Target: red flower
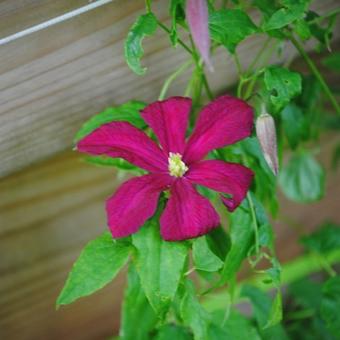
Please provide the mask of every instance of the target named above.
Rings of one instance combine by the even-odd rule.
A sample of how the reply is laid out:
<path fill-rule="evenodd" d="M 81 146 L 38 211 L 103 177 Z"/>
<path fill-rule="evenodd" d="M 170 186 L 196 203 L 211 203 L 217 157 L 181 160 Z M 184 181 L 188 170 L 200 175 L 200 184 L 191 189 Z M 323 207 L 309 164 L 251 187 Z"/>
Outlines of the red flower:
<path fill-rule="evenodd" d="M 156 210 L 161 191 L 170 190 L 170 197 L 160 218 L 161 232 L 163 239 L 170 241 L 184 240 L 206 234 L 220 223 L 219 216 L 210 202 L 196 191 L 195 185 L 202 185 L 218 192 L 227 194 L 231 197 L 220 196 L 229 211 L 233 211 L 243 200 L 251 183 L 253 175 L 251 170 L 241 165 L 217 160 L 202 160 L 211 150 L 232 144 L 250 135 L 253 124 L 253 115 L 252 108 L 242 100 L 228 96 L 221 96 L 203 108 L 192 134 L 186 142 L 185 138 L 192 99 L 181 97 L 173 97 L 163 101 L 153 102 L 141 112 L 143 118 L 153 130 L 159 141 L 160 147 L 143 132 L 127 122 L 114 122 L 103 125 L 81 140 L 77 146 L 79 151 L 97 155 L 103 154 L 112 157 L 119 157 L 150 172 L 149 174 L 133 178 L 124 183 L 107 202 L 108 225 L 114 237 L 124 237 L 136 232 Z"/>

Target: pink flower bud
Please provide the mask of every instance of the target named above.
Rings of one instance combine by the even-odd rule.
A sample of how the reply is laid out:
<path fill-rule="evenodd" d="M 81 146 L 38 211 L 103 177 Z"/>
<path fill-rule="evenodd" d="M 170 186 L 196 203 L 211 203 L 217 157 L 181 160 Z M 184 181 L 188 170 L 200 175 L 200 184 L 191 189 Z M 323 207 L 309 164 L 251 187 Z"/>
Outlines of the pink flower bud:
<path fill-rule="evenodd" d="M 257 119 L 256 124 L 256 131 L 259 142 L 266 161 L 269 166 L 272 170 L 275 175 L 279 174 L 278 173 L 278 162 L 277 151 L 276 132 L 274 118 L 273 120 L 272 116 L 266 113 L 262 113 Z"/>
<path fill-rule="evenodd" d="M 206 0 L 187 0 L 186 11 L 186 16 L 193 39 L 194 42 L 200 53 L 203 60 L 210 71 L 213 71 L 213 67 L 210 58 L 210 42 L 208 22 L 208 9 Z"/>

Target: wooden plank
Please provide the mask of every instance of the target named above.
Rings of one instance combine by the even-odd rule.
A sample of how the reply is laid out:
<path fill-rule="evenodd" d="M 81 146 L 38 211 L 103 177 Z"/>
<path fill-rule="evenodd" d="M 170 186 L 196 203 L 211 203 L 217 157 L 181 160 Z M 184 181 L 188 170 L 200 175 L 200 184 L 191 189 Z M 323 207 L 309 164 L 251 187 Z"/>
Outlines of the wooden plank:
<path fill-rule="evenodd" d="M 4 176 L 37 161 L 48 157 L 71 146 L 73 135 L 85 119 L 109 105 L 118 104 L 133 98 L 148 101 L 156 100 L 161 85 L 165 78 L 188 57 L 181 49 L 171 49 L 161 30 L 154 38 L 147 39 L 145 44 L 146 56 L 142 63 L 150 68 L 146 76 L 138 77 L 129 70 L 123 58 L 123 42 L 129 28 L 138 14 L 142 13 L 144 6 L 143 1 L 131 0 L 127 1 L 117 0 L 112 3 L 75 18 L 0 47 L 2 61 L 0 67 L 0 176 Z M 232 61 L 222 47 L 214 59 L 214 63 L 219 71 L 208 75 L 212 88 L 217 91 L 221 91 L 236 80 L 236 72 Z M 240 59 L 245 65 L 249 64 L 263 40 L 263 36 L 257 35 L 245 41 L 239 48 Z M 188 76 L 188 72 L 177 80 L 168 95 L 182 95 Z M 162 0 L 154 3 L 155 12 L 164 21 L 167 16 L 167 2 Z M 336 7 L 336 1 L 328 0 L 315 3 L 317 11 L 324 12 Z M 292 55 L 292 49 L 288 47 L 284 50 L 283 59 Z M 61 0 L 57 3 L 69 3 L 65 0 Z M 26 1 L 30 4 L 37 3 L 33 1 Z M 49 1 L 46 6 L 51 6 Z"/>
<path fill-rule="evenodd" d="M 87 0 L 58 1 L 52 0 L 2 0 L 0 3 L 0 39 L 46 21 L 88 4 Z"/>

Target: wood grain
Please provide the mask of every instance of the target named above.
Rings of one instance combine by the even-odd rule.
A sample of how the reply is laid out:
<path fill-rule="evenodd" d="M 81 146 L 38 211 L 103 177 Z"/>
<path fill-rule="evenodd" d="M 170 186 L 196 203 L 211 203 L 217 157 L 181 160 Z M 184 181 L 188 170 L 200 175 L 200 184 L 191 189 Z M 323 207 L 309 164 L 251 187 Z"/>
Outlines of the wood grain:
<path fill-rule="evenodd" d="M 156 99 L 162 83 L 166 77 L 187 58 L 186 52 L 179 48 L 171 50 L 169 42 L 162 31 L 158 31 L 156 36 L 145 41 L 146 55 L 142 63 L 149 68 L 147 75 L 139 78 L 129 70 L 123 58 L 123 43 L 129 28 L 138 14 L 142 13 L 145 2 L 138 0 L 117 0 L 112 3 L 75 18 L 0 47 L 1 58 L 0 71 L 0 176 L 4 176 L 39 160 L 46 158 L 71 146 L 73 136 L 82 123 L 90 116 L 110 105 L 118 104 L 131 99 L 140 99 L 148 102 Z M 0 12 L 13 32 L 17 17 L 26 17 L 25 10 L 32 15 L 36 8 L 47 18 L 67 8 L 69 2 L 65 0 L 54 1 L 4 1 L 11 10 Z M 219 71 L 208 75 L 212 88 L 218 92 L 235 82 L 236 72 L 232 60 L 225 50 L 220 48 L 213 62 Z M 248 65 L 260 47 L 263 36 L 257 35 L 243 42 L 238 49 L 242 63 Z M 175 82 L 168 95 L 182 95 L 188 76 L 188 71 Z M 168 4 L 166 0 L 154 1 L 154 9 L 161 20 L 166 20 Z M 336 1 L 332 0 L 315 2 L 316 11 L 324 12 L 336 7 Z M 292 55 L 293 51 L 288 45 L 280 59 L 284 59 Z M 22 26 L 27 26 L 24 19 Z"/>

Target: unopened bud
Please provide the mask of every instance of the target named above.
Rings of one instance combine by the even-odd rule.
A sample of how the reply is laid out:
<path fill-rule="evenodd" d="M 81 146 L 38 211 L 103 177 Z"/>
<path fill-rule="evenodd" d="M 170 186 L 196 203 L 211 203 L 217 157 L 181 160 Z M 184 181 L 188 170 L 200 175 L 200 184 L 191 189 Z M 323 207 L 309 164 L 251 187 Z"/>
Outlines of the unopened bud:
<path fill-rule="evenodd" d="M 274 118 L 273 120 L 272 116 L 266 113 L 262 113 L 257 119 L 256 124 L 256 131 L 259 142 L 266 161 L 269 166 L 272 170 L 275 175 L 279 174 L 278 173 L 278 164 L 277 149 L 276 132 Z"/>
<path fill-rule="evenodd" d="M 210 71 L 213 71 L 213 67 L 210 58 L 210 41 L 208 21 L 208 11 L 207 0 L 187 0 L 186 7 L 186 16 L 192 36 L 194 42 L 204 62 Z"/>

